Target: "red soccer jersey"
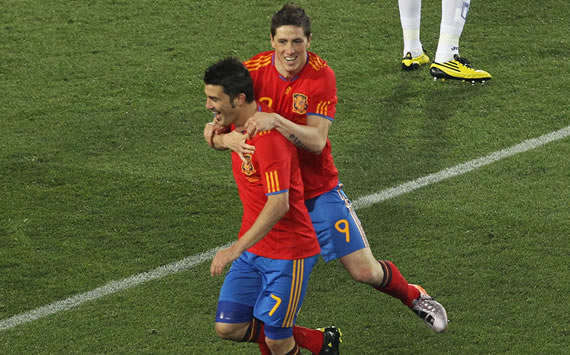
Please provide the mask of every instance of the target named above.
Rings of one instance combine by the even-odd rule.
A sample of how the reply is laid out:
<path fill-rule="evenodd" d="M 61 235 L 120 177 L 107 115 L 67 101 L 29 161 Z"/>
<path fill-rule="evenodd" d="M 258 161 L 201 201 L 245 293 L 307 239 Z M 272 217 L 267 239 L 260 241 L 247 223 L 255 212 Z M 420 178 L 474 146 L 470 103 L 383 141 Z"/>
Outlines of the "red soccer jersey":
<path fill-rule="evenodd" d="M 255 95 L 258 101 L 268 105 L 273 111 L 298 124 L 307 125 L 307 115 L 315 115 L 323 117 L 332 121 L 336 111 L 337 95 L 335 74 L 326 62 L 314 53 L 309 52 L 307 64 L 299 74 L 290 80 L 285 78 L 279 74 L 274 65 L 274 51 L 267 51 L 258 54 L 244 63 L 251 75 L 254 83 Z M 326 145 L 320 154 L 315 154 L 299 148 L 299 156 L 305 192 L 305 199 L 313 198 L 334 188 L 338 183 L 338 172 L 333 161 L 330 142 L 327 137 Z"/>
<path fill-rule="evenodd" d="M 303 187 L 297 151 L 294 145 L 276 130 L 260 132 L 246 143 L 256 146 L 254 154 L 245 154 L 245 161 L 241 160 L 237 153 L 232 152 L 232 164 L 233 172 L 243 206 L 242 225 L 239 234 L 239 238 L 252 226 L 266 203 L 268 195 L 289 192 L 289 210 L 283 218 L 276 223 L 268 234 L 254 245 L 248 251 L 257 255 L 274 259 L 286 259 L 290 260 L 309 257 L 320 253 L 320 248 L 307 210 L 304 203 Z"/>

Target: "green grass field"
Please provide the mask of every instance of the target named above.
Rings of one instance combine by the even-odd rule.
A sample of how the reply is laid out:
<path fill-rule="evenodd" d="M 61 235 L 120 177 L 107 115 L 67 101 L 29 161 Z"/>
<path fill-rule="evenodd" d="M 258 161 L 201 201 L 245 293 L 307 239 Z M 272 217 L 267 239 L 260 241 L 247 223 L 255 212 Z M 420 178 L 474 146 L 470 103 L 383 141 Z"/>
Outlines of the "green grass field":
<path fill-rule="evenodd" d="M 269 19 L 282 3 L 270 1 L 126 1 L 0 0 L 0 322 L 47 305 L 209 250 L 236 239 L 242 210 L 231 174 L 228 154 L 211 150 L 203 141 L 202 128 L 212 116 L 205 110 L 202 77 L 205 67 L 226 55 L 245 59 L 269 47 Z M 451 322 L 446 334 L 434 334 L 398 301 L 352 281 L 339 263 L 317 264 L 298 323 L 312 328 L 335 324 L 343 330 L 342 354 L 568 354 L 569 332 L 570 141 L 567 137 L 464 174 L 358 210 L 375 257 L 393 260 L 410 282 L 421 284 L 446 306 Z M 473 1 L 461 42 L 461 54 L 494 76 L 486 85 L 432 81 L 427 68 L 411 73 L 400 71 L 401 37 L 397 1 L 298 1 L 314 20 L 312 49 L 326 59 L 336 72 L 339 92 L 336 120 L 330 132 L 335 159 L 348 195 L 354 200 L 396 186 L 569 126 L 569 4 L 567 0 L 535 1 Z M 256 354 L 258 346 L 219 340 L 212 329 L 221 277 L 210 278 L 208 260 L 184 271 L 85 303 L 73 309 L 0 330 L 1 354 L 94 353 L 204 354 Z M 433 58 L 439 33 L 440 1 L 423 1 L 422 43 Z"/>

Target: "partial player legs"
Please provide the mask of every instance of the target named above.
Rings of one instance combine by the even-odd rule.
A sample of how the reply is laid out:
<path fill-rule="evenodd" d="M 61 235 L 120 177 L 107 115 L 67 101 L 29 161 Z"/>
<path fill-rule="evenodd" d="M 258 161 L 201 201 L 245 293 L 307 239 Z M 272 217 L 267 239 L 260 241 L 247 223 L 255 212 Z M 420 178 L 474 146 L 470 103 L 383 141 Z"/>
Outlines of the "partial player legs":
<path fill-rule="evenodd" d="M 246 335 L 246 331 L 248 333 L 251 322 L 241 323 L 231 323 L 215 322 L 215 329 L 216 333 L 220 338 L 228 340 L 238 341 L 242 341 Z"/>
<path fill-rule="evenodd" d="M 272 354 L 299 354 L 299 346 L 295 343 L 295 339 L 291 336 L 291 337 L 283 339 L 272 339 L 265 337 L 265 341 Z"/>
<path fill-rule="evenodd" d="M 383 272 L 381 267 L 377 260 L 374 257 L 369 247 L 367 247 L 351 253 L 340 258 L 340 261 L 355 281 L 367 284 L 376 287 L 381 284 L 383 277 Z"/>
<path fill-rule="evenodd" d="M 380 291 L 398 299 L 418 315 L 430 328 L 436 332 L 443 332 L 447 327 L 447 314 L 444 307 L 430 296 L 427 293 L 424 289 L 416 285 L 408 284 L 407 280 L 402 276 L 399 270 L 392 262 L 383 260 L 377 261 L 374 257 L 370 249 L 368 247 L 346 255 L 340 259 L 342 263 L 355 281 L 368 284 Z"/>

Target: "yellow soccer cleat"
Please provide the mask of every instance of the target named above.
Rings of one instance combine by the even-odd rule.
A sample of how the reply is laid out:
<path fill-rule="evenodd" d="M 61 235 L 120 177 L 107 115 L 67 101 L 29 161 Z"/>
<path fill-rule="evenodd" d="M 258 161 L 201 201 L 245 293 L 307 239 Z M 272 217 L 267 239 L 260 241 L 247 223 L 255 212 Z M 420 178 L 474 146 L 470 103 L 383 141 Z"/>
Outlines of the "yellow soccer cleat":
<path fill-rule="evenodd" d="M 405 56 L 402 60 L 402 70 L 404 70 L 409 71 L 418 69 L 421 65 L 423 65 L 428 64 L 430 60 L 423 49 L 422 50 L 422 54 L 416 57 L 412 58 L 411 52 L 407 52 Z"/>
<path fill-rule="evenodd" d="M 479 82 L 484 82 L 491 79 L 492 77 L 489 73 L 483 70 L 473 69 L 470 63 L 467 59 L 459 57 L 456 53 L 453 60 L 442 63 L 438 63 L 434 62 L 430 67 L 430 73 L 434 78 L 434 80 L 441 79 L 450 79 L 467 81 L 472 83 Z"/>

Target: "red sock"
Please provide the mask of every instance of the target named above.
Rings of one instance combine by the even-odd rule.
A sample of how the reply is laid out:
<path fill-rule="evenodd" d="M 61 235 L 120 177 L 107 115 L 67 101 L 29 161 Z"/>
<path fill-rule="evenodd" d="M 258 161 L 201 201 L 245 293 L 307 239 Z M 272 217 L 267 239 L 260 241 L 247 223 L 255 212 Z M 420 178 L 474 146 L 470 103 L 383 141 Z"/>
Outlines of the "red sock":
<path fill-rule="evenodd" d="M 319 330 L 307 328 L 299 326 L 294 326 L 293 330 L 293 334 L 296 342 L 299 346 L 306 349 L 310 351 L 314 354 L 318 354 L 321 350 L 323 345 L 323 333 Z"/>
<path fill-rule="evenodd" d="M 264 324 L 263 322 L 255 318 L 254 317 L 251 321 L 242 341 L 247 342 L 259 343 L 259 348 L 262 355 L 271 355 L 271 352 L 266 343 L 265 344 Z"/>
<path fill-rule="evenodd" d="M 409 307 L 412 307 L 412 302 L 420 296 L 419 290 L 409 284 L 404 277 L 403 277 L 398 269 L 391 261 L 379 260 L 379 262 L 384 272 L 384 279 L 381 285 L 377 289 L 382 292 L 399 299 L 403 303 Z"/>
<path fill-rule="evenodd" d="M 299 355 L 300 353 L 300 348 L 298 344 L 296 342 L 295 345 L 287 354 L 284 355 Z"/>
<path fill-rule="evenodd" d="M 299 326 L 293 326 L 293 335 L 298 346 L 307 349 L 313 353 L 317 354 L 321 351 L 323 343 L 323 333 L 319 330 L 307 328 Z M 244 341 L 259 343 L 260 353 L 264 355 L 271 355 L 270 350 L 265 342 L 264 323 L 254 318 L 244 338 Z"/>
<path fill-rule="evenodd" d="M 259 344 L 260 353 L 263 355 L 271 355 L 271 352 L 269 348 L 265 342 L 264 340 L 263 343 L 259 343 L 258 346 Z"/>

